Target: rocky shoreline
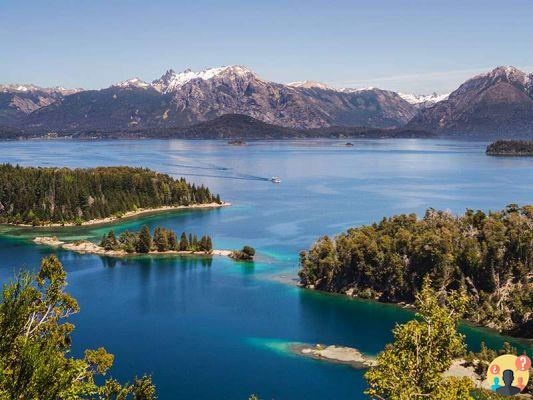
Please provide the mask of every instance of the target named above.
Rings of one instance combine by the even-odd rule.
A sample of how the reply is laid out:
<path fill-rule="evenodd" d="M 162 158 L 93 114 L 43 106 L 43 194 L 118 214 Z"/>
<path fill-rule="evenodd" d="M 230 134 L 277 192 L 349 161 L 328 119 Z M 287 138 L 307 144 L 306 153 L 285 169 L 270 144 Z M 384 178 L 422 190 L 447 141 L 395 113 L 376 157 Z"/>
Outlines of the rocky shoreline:
<path fill-rule="evenodd" d="M 32 241 L 37 244 L 60 248 L 82 254 L 94 254 L 115 257 L 122 257 L 144 255 L 144 254 L 153 255 L 174 255 L 183 256 L 190 255 L 213 256 L 225 256 L 231 258 L 233 251 L 231 250 L 225 250 L 215 249 L 209 252 L 201 251 L 178 251 L 170 250 L 162 252 L 155 251 L 151 251 L 147 253 L 129 253 L 123 250 L 108 250 L 90 241 L 86 241 L 64 242 L 55 237 L 36 237 Z"/>

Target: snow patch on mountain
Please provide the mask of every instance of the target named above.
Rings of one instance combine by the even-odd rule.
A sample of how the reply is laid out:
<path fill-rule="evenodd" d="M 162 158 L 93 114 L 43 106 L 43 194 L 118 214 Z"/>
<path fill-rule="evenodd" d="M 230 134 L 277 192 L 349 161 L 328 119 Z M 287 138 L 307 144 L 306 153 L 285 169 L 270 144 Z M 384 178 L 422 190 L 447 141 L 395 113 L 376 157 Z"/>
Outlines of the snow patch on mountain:
<path fill-rule="evenodd" d="M 287 86 L 299 88 L 304 88 L 308 89 L 317 88 L 327 90 L 337 90 L 333 88 L 324 83 L 319 82 L 310 80 L 303 80 L 305 81 L 300 81 L 288 83 Z"/>
<path fill-rule="evenodd" d="M 150 86 L 150 84 L 145 82 L 140 79 L 136 77 L 119 83 L 114 85 L 116 87 L 126 88 L 131 87 L 145 88 Z"/>
<path fill-rule="evenodd" d="M 420 95 L 404 93 L 398 92 L 397 94 L 403 99 L 411 104 L 416 105 L 432 105 L 436 103 L 447 99 L 450 93 L 444 94 L 439 94 L 435 93 L 428 95 Z"/>
<path fill-rule="evenodd" d="M 198 79 L 206 81 L 216 78 L 248 77 L 256 77 L 255 73 L 246 67 L 235 65 L 207 69 L 197 72 L 188 69 L 178 74 L 173 71 L 172 69 L 167 71 L 162 77 L 152 82 L 152 84 L 156 89 L 164 93 L 174 92 L 189 82 Z"/>

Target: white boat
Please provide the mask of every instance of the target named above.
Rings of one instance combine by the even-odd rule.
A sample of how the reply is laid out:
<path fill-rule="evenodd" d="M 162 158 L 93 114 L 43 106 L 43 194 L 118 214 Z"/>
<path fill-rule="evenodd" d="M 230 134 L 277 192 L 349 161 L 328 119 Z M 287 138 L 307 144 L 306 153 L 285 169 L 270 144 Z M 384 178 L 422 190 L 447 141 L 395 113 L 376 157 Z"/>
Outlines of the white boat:
<path fill-rule="evenodd" d="M 273 176 L 270 180 L 271 182 L 276 183 L 281 183 L 281 179 L 277 176 Z"/>

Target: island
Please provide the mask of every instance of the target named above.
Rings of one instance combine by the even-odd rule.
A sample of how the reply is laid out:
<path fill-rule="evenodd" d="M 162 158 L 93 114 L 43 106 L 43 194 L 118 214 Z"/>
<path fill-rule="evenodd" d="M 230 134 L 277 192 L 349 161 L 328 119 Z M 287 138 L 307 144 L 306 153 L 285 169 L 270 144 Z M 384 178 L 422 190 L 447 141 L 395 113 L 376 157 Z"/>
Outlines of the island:
<path fill-rule="evenodd" d="M 117 238 L 113 229 L 104 234 L 99 244 L 84 240 L 80 240 L 67 243 L 55 237 L 36 237 L 33 241 L 38 244 L 61 248 L 79 253 L 96 254 L 115 257 L 123 257 L 132 255 L 153 254 L 198 255 L 208 256 L 213 255 L 232 257 L 233 250 L 219 250 L 213 249 L 212 238 L 208 235 L 199 236 L 194 234 L 182 232 L 179 238 L 173 230 L 160 227 L 154 229 L 153 236 L 148 226 L 144 225 L 138 232 L 123 231 Z"/>
<path fill-rule="evenodd" d="M 533 218 L 533 206 L 511 204 L 501 211 L 486 213 L 469 209 L 461 216 L 455 216 L 448 212 L 429 209 L 421 219 L 414 214 L 392 216 L 374 224 L 349 229 L 333 238 L 324 236 L 317 240 L 309 250 L 300 253 L 300 284 L 306 288 L 345 294 L 352 297 L 366 298 L 412 306 L 416 296 L 427 276 L 440 296 L 445 296 L 450 290 L 461 290 L 469 299 L 465 317 L 476 324 L 513 335 L 529 338 L 533 337 L 533 311 L 531 307 L 533 299 L 533 238 L 532 234 Z"/>
<path fill-rule="evenodd" d="M 486 149 L 486 154 L 493 156 L 533 156 L 533 141 L 517 140 L 499 140 L 488 145 Z"/>
<path fill-rule="evenodd" d="M 243 261 L 253 261 L 256 252 L 254 248 L 249 246 L 244 246 L 241 250 L 237 250 L 233 251 L 230 255 L 230 257 L 236 260 Z"/>
<path fill-rule="evenodd" d="M 96 224 L 109 222 L 119 218 L 129 217 L 149 212 L 157 212 L 183 208 L 210 208 L 228 205 L 206 187 L 188 183 L 184 178 L 176 179 L 170 176 L 147 169 L 122 166 L 72 169 L 53 167 L 23 167 L 18 165 L 2 164 L 0 170 L 0 223 L 31 226 L 60 226 Z"/>
<path fill-rule="evenodd" d="M 237 140 L 232 140 L 228 141 L 228 145 L 237 146 L 242 146 L 246 145 L 246 142 L 242 140 L 236 139 Z"/>
<path fill-rule="evenodd" d="M 290 345 L 290 350 L 295 354 L 317 360 L 321 360 L 333 363 L 348 365 L 356 369 L 366 369 L 377 364 L 375 358 L 369 357 L 365 355 L 355 348 L 332 345 L 325 346 L 320 344 L 312 345 L 298 343 Z"/>

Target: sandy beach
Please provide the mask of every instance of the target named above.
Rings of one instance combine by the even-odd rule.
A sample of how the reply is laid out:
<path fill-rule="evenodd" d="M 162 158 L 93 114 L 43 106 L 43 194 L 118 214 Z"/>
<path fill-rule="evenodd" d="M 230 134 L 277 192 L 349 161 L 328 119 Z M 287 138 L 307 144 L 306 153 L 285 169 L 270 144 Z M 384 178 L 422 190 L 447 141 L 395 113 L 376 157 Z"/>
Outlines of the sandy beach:
<path fill-rule="evenodd" d="M 123 219 L 136 217 L 141 215 L 168 211 L 190 209 L 204 209 L 226 207 L 232 204 L 228 202 L 216 203 L 212 203 L 175 206 L 165 206 L 154 208 L 141 208 L 134 211 L 130 211 L 126 212 L 119 217 L 115 216 L 111 216 L 104 218 L 85 221 L 80 224 L 76 224 L 71 222 L 62 224 L 63 223 L 52 223 L 36 226 L 28 224 L 7 224 L 12 226 L 31 227 L 35 228 L 44 227 L 61 227 L 86 226 L 104 224 L 114 222 Z"/>

